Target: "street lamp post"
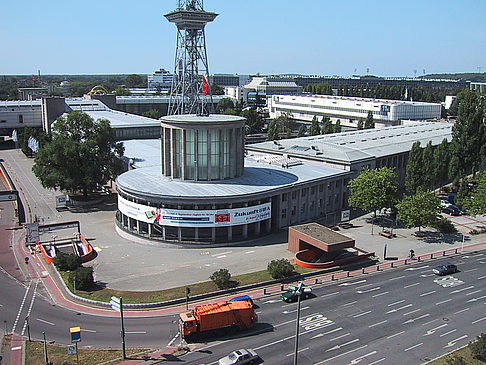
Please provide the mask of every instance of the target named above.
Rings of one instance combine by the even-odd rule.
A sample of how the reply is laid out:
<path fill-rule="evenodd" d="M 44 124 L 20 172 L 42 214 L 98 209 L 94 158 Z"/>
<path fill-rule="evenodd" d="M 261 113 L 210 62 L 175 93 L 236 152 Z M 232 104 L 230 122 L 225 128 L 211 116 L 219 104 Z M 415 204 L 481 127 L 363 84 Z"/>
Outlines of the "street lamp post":
<path fill-rule="evenodd" d="M 28 336 L 29 341 L 31 341 L 30 328 L 29 321 L 29 317 L 28 315 L 25 319 L 26 325 Z"/>
<path fill-rule="evenodd" d="M 44 351 L 45 365 L 49 365 L 47 350 L 47 344 L 45 334 L 45 332 L 43 332 L 43 337 Z"/>
<path fill-rule="evenodd" d="M 295 293 L 297 296 L 297 311 L 296 332 L 295 342 L 294 357 L 294 365 L 297 365 L 298 361 L 298 344 L 300 317 L 301 297 L 302 292 L 303 288 L 302 289 L 303 284 L 301 281 Z"/>

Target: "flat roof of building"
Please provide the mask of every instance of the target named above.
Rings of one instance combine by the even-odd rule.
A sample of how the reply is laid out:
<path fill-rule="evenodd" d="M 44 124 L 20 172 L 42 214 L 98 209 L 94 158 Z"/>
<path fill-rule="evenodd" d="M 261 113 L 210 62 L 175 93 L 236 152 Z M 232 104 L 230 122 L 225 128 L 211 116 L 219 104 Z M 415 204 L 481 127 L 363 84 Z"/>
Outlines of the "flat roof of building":
<path fill-rule="evenodd" d="M 126 172 L 117 178 L 117 183 L 124 191 L 153 197 L 199 199 L 242 197 L 288 188 L 295 185 L 331 177 L 339 177 L 350 173 L 349 172 L 315 163 L 309 162 L 290 164 L 288 168 L 276 166 L 277 164 L 258 162 L 246 157 L 244 172 L 242 176 L 233 179 L 213 181 L 183 181 L 162 176 L 160 165 L 142 168 L 138 168 Z"/>
<path fill-rule="evenodd" d="M 302 94 L 298 95 L 272 95 L 275 97 L 283 97 L 287 98 L 290 97 L 294 97 L 314 99 L 326 99 L 338 101 L 366 102 L 377 103 L 381 104 L 394 105 L 440 105 L 440 103 L 417 102 L 415 101 L 401 100 L 381 99 L 360 97 L 346 96 L 325 95 L 307 94 Z"/>
<path fill-rule="evenodd" d="M 296 157 L 348 164 L 410 151 L 413 144 L 419 140 L 423 146 L 430 141 L 435 145 L 439 144 L 446 138 L 449 142 L 452 138 L 452 123 L 445 123 L 429 122 L 411 125 L 387 127 L 352 131 L 339 133 L 287 139 L 251 144 L 246 146 L 247 150 L 277 154 L 286 154 Z"/>

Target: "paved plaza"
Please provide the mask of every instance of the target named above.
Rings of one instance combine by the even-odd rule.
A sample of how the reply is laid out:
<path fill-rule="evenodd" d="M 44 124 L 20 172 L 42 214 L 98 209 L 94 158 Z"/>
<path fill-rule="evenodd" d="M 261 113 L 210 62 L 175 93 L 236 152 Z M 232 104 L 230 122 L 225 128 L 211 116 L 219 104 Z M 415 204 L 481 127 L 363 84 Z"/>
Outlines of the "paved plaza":
<path fill-rule="evenodd" d="M 131 236 L 118 234 L 115 227 L 116 195 L 101 204 L 83 209 L 75 209 L 59 212 L 55 208 L 55 197 L 60 193 L 44 189 L 32 173 L 33 160 L 24 156 L 19 149 L 0 150 L 0 156 L 23 199 L 28 222 L 36 217 L 44 224 L 76 220 L 81 222 L 81 232 L 91 243 L 97 252 L 97 257 L 88 264 L 94 267 L 96 280 L 104 283 L 110 288 L 119 290 L 140 291 L 158 290 L 187 285 L 197 282 L 206 281 L 213 272 L 221 268 L 227 268 L 234 275 L 264 270 L 272 259 L 293 258 L 293 253 L 287 250 L 287 235 L 285 231 L 237 246 L 230 246 L 214 248 L 181 248 L 165 244 L 155 245 L 149 242 L 142 242 Z M 439 251 L 455 247 L 460 248 L 464 244 L 478 243 L 486 240 L 486 234 L 470 235 L 469 230 L 486 227 L 486 217 L 449 217 L 459 230 L 458 234 L 443 236 L 432 232 L 425 238 L 419 239 L 413 235 L 416 229 L 397 228 L 393 230 L 397 237 L 390 239 L 378 235 L 381 228 L 375 225 L 373 236 L 371 232 L 371 224 L 367 222 L 368 215 L 352 220 L 354 228 L 341 229 L 340 233 L 350 236 L 356 241 L 356 246 L 365 250 L 375 252 L 380 261 L 384 261 L 384 252 L 385 244 L 387 257 L 406 258 L 411 248 L 418 255 Z"/>

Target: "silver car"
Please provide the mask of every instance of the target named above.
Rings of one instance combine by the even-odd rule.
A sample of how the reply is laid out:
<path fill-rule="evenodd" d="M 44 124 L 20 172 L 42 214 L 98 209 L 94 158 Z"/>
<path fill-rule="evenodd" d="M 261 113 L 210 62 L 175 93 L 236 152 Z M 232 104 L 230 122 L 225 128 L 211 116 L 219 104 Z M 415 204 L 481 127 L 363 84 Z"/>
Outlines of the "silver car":
<path fill-rule="evenodd" d="M 251 349 L 239 349 L 220 359 L 219 358 L 218 365 L 231 365 L 235 364 L 239 365 L 248 364 L 252 364 L 256 362 L 259 358 L 259 357 L 255 351 Z"/>

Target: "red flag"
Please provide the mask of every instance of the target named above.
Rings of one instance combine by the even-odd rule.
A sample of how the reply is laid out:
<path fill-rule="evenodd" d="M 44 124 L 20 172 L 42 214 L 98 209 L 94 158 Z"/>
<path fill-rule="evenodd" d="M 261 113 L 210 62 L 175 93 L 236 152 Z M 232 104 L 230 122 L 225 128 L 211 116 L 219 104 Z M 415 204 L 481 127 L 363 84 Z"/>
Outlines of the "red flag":
<path fill-rule="evenodd" d="M 33 74 L 32 79 L 35 83 L 36 79 L 35 81 L 35 76 Z"/>
<path fill-rule="evenodd" d="M 208 94 L 208 84 L 204 75 L 203 76 L 203 94 L 206 95 Z"/>

